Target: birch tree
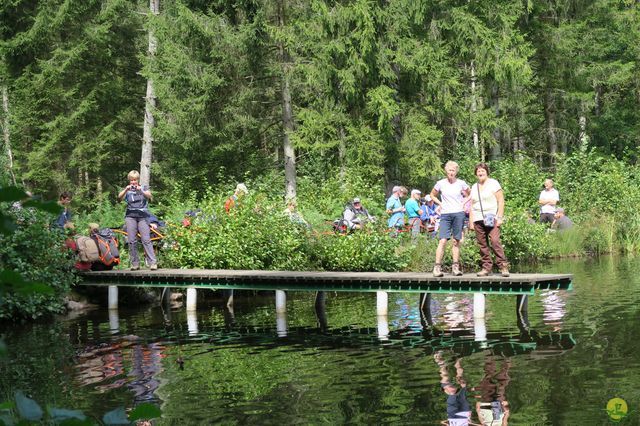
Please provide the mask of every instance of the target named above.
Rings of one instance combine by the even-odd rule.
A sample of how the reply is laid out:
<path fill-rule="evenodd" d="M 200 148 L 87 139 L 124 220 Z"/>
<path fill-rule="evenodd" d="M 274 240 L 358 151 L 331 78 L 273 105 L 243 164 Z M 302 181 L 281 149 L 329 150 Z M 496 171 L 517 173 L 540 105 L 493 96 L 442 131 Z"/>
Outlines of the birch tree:
<path fill-rule="evenodd" d="M 140 185 L 150 185 L 151 167 L 153 155 L 153 130 L 155 126 L 155 118 L 156 100 L 153 79 L 149 76 L 147 80 L 145 100 L 145 107 L 143 129 L 143 136 L 140 166 Z M 153 30 L 150 27 L 148 37 L 148 60 L 153 61 L 157 51 L 157 40 Z M 160 0 L 149 0 L 149 10 L 152 18 L 159 14 Z"/>

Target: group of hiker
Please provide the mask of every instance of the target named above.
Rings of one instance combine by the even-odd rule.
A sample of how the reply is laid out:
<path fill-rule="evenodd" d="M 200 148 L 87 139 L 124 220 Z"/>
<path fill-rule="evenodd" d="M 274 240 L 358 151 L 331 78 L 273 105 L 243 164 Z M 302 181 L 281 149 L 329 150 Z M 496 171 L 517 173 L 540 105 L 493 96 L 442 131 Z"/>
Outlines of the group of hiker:
<path fill-rule="evenodd" d="M 459 166 L 455 161 L 448 161 L 444 168 L 447 177 L 437 181 L 427 196 L 423 198 L 420 189 L 412 189 L 410 197 L 403 206 L 401 199 L 408 194 L 408 190 L 401 186 L 395 186 L 386 204 L 386 211 L 389 216 L 388 227 L 397 231 L 405 226 L 405 213 L 408 218 L 411 234 L 414 239 L 425 224 L 432 225 L 438 240 L 438 244 L 433 272 L 434 277 L 444 276 L 442 262 L 447 242 L 452 241 L 452 261 L 451 273 L 455 276 L 463 275 L 460 263 L 460 248 L 463 237 L 463 230 L 467 221 L 469 230 L 475 230 L 476 237 L 480 250 L 482 268 L 476 275 L 486 276 L 492 273 L 493 265 L 491 250 L 495 256 L 497 265 L 502 276 L 509 277 L 508 263 L 500 239 L 500 229 L 504 219 L 504 197 L 501 185 L 497 180 L 489 177 L 490 169 L 486 163 L 478 163 L 475 168 L 476 181 L 471 187 L 463 180 L 458 178 Z"/>
<path fill-rule="evenodd" d="M 509 267 L 500 238 L 500 232 L 504 219 L 505 202 L 502 187 L 498 181 L 490 177 L 490 169 L 486 163 L 478 163 L 473 170 L 477 181 L 470 186 L 463 180 L 458 178 L 459 166 L 455 161 L 448 161 L 444 168 L 446 177 L 437 181 L 429 193 L 425 195 L 418 189 L 412 189 L 406 202 L 401 201 L 410 193 L 405 186 L 394 186 L 386 203 L 387 223 L 392 235 L 408 228 L 414 241 L 423 228 L 430 235 L 439 238 L 433 270 L 434 277 L 443 277 L 442 261 L 447 243 L 451 240 L 452 262 L 451 273 L 455 276 L 463 275 L 460 265 L 460 250 L 465 228 L 475 232 L 482 263 L 478 276 L 486 276 L 492 273 L 494 264 L 491 253 L 495 255 L 495 262 L 502 276 L 509 277 Z M 152 270 L 158 269 L 158 264 L 151 238 L 152 231 L 159 221 L 149 210 L 148 205 L 152 197 L 149 186 L 139 184 L 140 174 L 135 170 L 128 173 L 127 177 L 129 184 L 118 193 L 118 200 L 126 202 L 125 223 L 131 270 L 140 270 L 141 263 L 137 248 L 138 240 L 142 243 L 145 264 Z M 117 250 L 117 239 L 105 229 L 101 230 L 97 224 L 91 224 L 88 237 L 76 236 L 69 207 L 72 196 L 69 192 L 65 192 L 60 195 L 59 203 L 63 210 L 54 224 L 66 230 L 68 237 L 66 246 L 79 254 L 78 269 L 108 269 L 119 263 L 119 255 L 100 253 L 100 238 L 106 241 L 105 247 L 112 252 Z M 559 205 L 560 196 L 551 179 L 546 179 L 539 197 L 541 223 L 550 224 L 553 229 L 562 230 L 570 228 L 573 224 Z M 334 228 L 341 232 L 354 232 L 377 220 L 363 205 L 360 198 L 356 197 L 346 204 L 341 218 L 334 221 Z M 249 193 L 245 184 L 239 182 L 234 192 L 225 202 L 224 209 L 228 213 L 235 208 L 240 198 Z M 289 199 L 284 212 L 293 222 L 310 227 L 297 210 L 296 199 Z M 85 238 L 95 241 L 95 250 L 90 241 Z M 110 260 L 104 261 L 105 256 Z"/>

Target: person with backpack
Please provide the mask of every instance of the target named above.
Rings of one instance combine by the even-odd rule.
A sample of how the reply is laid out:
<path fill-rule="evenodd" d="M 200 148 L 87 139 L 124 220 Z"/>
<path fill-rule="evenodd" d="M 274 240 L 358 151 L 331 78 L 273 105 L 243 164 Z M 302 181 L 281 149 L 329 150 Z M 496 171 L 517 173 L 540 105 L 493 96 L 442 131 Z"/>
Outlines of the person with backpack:
<path fill-rule="evenodd" d="M 90 237 L 95 243 L 98 249 L 98 260 L 93 262 L 90 269 L 96 271 L 109 270 L 120 263 L 120 259 L 118 246 L 118 242 L 113 231 L 109 228 L 100 229 L 99 225 L 95 223 L 89 223 L 89 233 Z"/>
<path fill-rule="evenodd" d="M 349 230 L 361 229 L 365 223 L 371 223 L 375 222 L 375 218 L 370 214 L 366 208 L 362 206 L 361 199 L 356 197 L 349 204 L 348 202 L 343 213 L 343 220 Z"/>
<path fill-rule="evenodd" d="M 125 222 L 131 267 L 131 270 L 140 270 L 140 262 L 137 247 L 137 234 L 140 233 L 142 245 L 144 250 L 146 263 L 149 265 L 149 269 L 154 270 L 158 268 L 156 258 L 150 236 L 150 226 L 148 220 L 149 216 L 148 201 L 153 198 L 148 186 L 142 186 L 139 184 L 140 172 L 133 170 L 128 173 L 129 184 L 118 195 L 118 201 L 124 200 L 127 204 L 125 216 Z"/>
<path fill-rule="evenodd" d="M 87 271 L 91 270 L 92 262 L 99 257 L 97 247 L 93 241 L 89 237 L 79 236 L 76 234 L 74 222 L 66 222 L 63 227 L 65 235 L 64 247 L 68 249 L 73 255 L 76 261 L 74 265 L 74 268 L 79 271 Z"/>

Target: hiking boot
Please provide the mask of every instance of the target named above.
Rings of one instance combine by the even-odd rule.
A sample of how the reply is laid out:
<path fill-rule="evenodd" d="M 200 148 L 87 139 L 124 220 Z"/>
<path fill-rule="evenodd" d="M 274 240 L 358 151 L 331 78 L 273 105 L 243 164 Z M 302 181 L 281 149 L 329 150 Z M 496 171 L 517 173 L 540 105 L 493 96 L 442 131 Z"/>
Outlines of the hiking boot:
<path fill-rule="evenodd" d="M 149 268 L 151 270 L 156 270 L 158 269 L 158 265 L 156 264 L 151 264 Z"/>
<path fill-rule="evenodd" d="M 487 269 L 483 269 L 475 275 L 479 276 L 477 277 L 486 277 L 490 275 L 490 271 L 486 270 Z"/>
<path fill-rule="evenodd" d="M 136 271 L 140 269 L 140 266 L 138 265 L 132 265 L 130 269 L 132 271 Z"/>
<path fill-rule="evenodd" d="M 435 264 L 433 270 L 433 276 L 436 277 L 443 277 L 444 274 L 443 273 L 441 268 L 441 264 Z"/>
<path fill-rule="evenodd" d="M 462 276 L 463 274 L 460 268 L 459 263 L 453 263 L 452 266 L 452 275 L 457 276 Z"/>
<path fill-rule="evenodd" d="M 508 267 L 504 267 L 502 268 L 501 269 L 501 276 L 504 277 L 509 277 L 510 275 Z"/>

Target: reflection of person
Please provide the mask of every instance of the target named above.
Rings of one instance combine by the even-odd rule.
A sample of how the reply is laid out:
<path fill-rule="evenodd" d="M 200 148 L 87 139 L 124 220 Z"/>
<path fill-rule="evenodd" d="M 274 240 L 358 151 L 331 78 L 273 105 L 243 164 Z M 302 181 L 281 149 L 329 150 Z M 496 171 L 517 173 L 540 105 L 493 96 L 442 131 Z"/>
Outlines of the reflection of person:
<path fill-rule="evenodd" d="M 157 269 L 157 262 L 150 237 L 150 226 L 148 220 L 149 214 L 148 201 L 153 198 L 148 186 L 140 186 L 139 181 L 140 175 L 138 171 L 130 171 L 128 175 L 129 184 L 118 195 L 119 200 L 125 200 L 127 204 L 125 216 L 125 222 L 131 267 L 131 271 L 140 269 L 140 263 L 137 248 L 137 234 L 139 233 L 145 255 L 145 260 L 151 270 Z"/>
<path fill-rule="evenodd" d="M 467 384 L 463 377 L 463 369 L 461 365 L 461 360 L 457 359 L 454 365 L 456 369 L 456 381 L 460 386 L 460 388 L 450 380 L 446 363 L 443 359 L 441 353 L 437 352 L 433 357 L 440 368 L 440 375 L 441 377 L 440 384 L 443 391 L 447 396 L 447 424 L 451 426 L 465 426 L 474 424 L 470 422 L 471 414 L 471 407 L 467 399 Z"/>
<path fill-rule="evenodd" d="M 509 277 L 508 263 L 500 239 L 500 230 L 503 222 L 504 208 L 504 195 L 500 183 L 496 180 L 489 177 L 489 167 L 484 163 L 478 163 L 475 168 L 477 183 L 473 184 L 471 191 L 472 208 L 470 212 L 469 229 L 475 230 L 477 242 L 479 246 L 482 264 L 482 270 L 476 275 L 481 276 L 487 276 L 492 273 L 493 263 L 491 256 L 491 249 L 494 252 L 497 264 L 503 277 Z M 494 226 L 488 226 L 485 222 L 489 215 L 494 215 Z"/>
<path fill-rule="evenodd" d="M 500 371 L 497 371 L 496 361 L 494 356 L 490 355 L 485 359 L 484 372 L 484 376 L 478 387 L 472 389 L 480 391 L 480 400 L 476 404 L 476 411 L 479 420 L 483 426 L 507 426 L 510 413 L 510 408 L 505 395 L 506 388 L 510 380 L 509 373 L 511 363 L 508 358 L 503 360 Z"/>
<path fill-rule="evenodd" d="M 405 187 L 399 186 L 394 186 L 392 190 L 392 195 L 388 199 L 386 203 L 386 210 L 387 214 L 391 215 L 388 221 L 388 227 L 398 229 L 404 226 L 404 215 L 405 209 L 401 203 L 400 198 L 406 196 L 408 191 Z"/>
<path fill-rule="evenodd" d="M 370 222 L 375 222 L 375 218 L 371 216 L 367 209 L 363 206 L 360 198 L 357 197 L 352 200 L 352 202 L 347 204 L 343 213 L 343 219 L 346 223 L 349 230 L 361 229 L 364 224 Z"/>
<path fill-rule="evenodd" d="M 460 243 L 462 239 L 462 233 L 465 217 L 463 206 L 463 201 L 469 194 L 469 187 L 465 181 L 457 178 L 459 167 L 457 163 L 453 161 L 448 161 L 445 165 L 445 170 L 447 177 L 437 182 L 429 195 L 441 208 L 441 212 L 439 234 L 439 244 L 436 253 L 435 264 L 433 270 L 434 277 L 439 277 L 443 276 L 441 268 L 441 264 L 447 242 L 451 238 L 453 238 L 452 255 L 453 259 L 452 270 L 452 274 L 457 276 L 462 275 L 459 263 L 460 253 Z M 437 199 L 439 194 L 442 199 Z"/>
<path fill-rule="evenodd" d="M 558 191 L 554 188 L 554 184 L 552 179 L 546 179 L 544 182 L 544 188 L 541 192 L 539 197 L 540 213 L 540 223 L 547 223 L 551 224 L 554 219 L 554 214 L 556 209 L 556 205 L 560 199 Z"/>
<path fill-rule="evenodd" d="M 54 225 L 62 229 L 66 223 L 72 220 L 72 214 L 69 208 L 72 198 L 72 194 L 66 191 L 62 193 L 61 192 L 58 203 L 64 209 L 59 215 L 54 223 Z"/>
<path fill-rule="evenodd" d="M 235 206 L 237 201 L 243 196 L 248 194 L 248 190 L 245 184 L 239 183 L 236 187 L 232 196 L 227 199 L 224 205 L 224 209 L 228 214 Z"/>
<path fill-rule="evenodd" d="M 573 227 L 573 223 L 571 219 L 565 215 L 565 210 L 561 207 L 557 207 L 554 216 L 554 220 L 551 226 L 551 228 L 556 230 L 561 231 L 569 229 Z"/>

